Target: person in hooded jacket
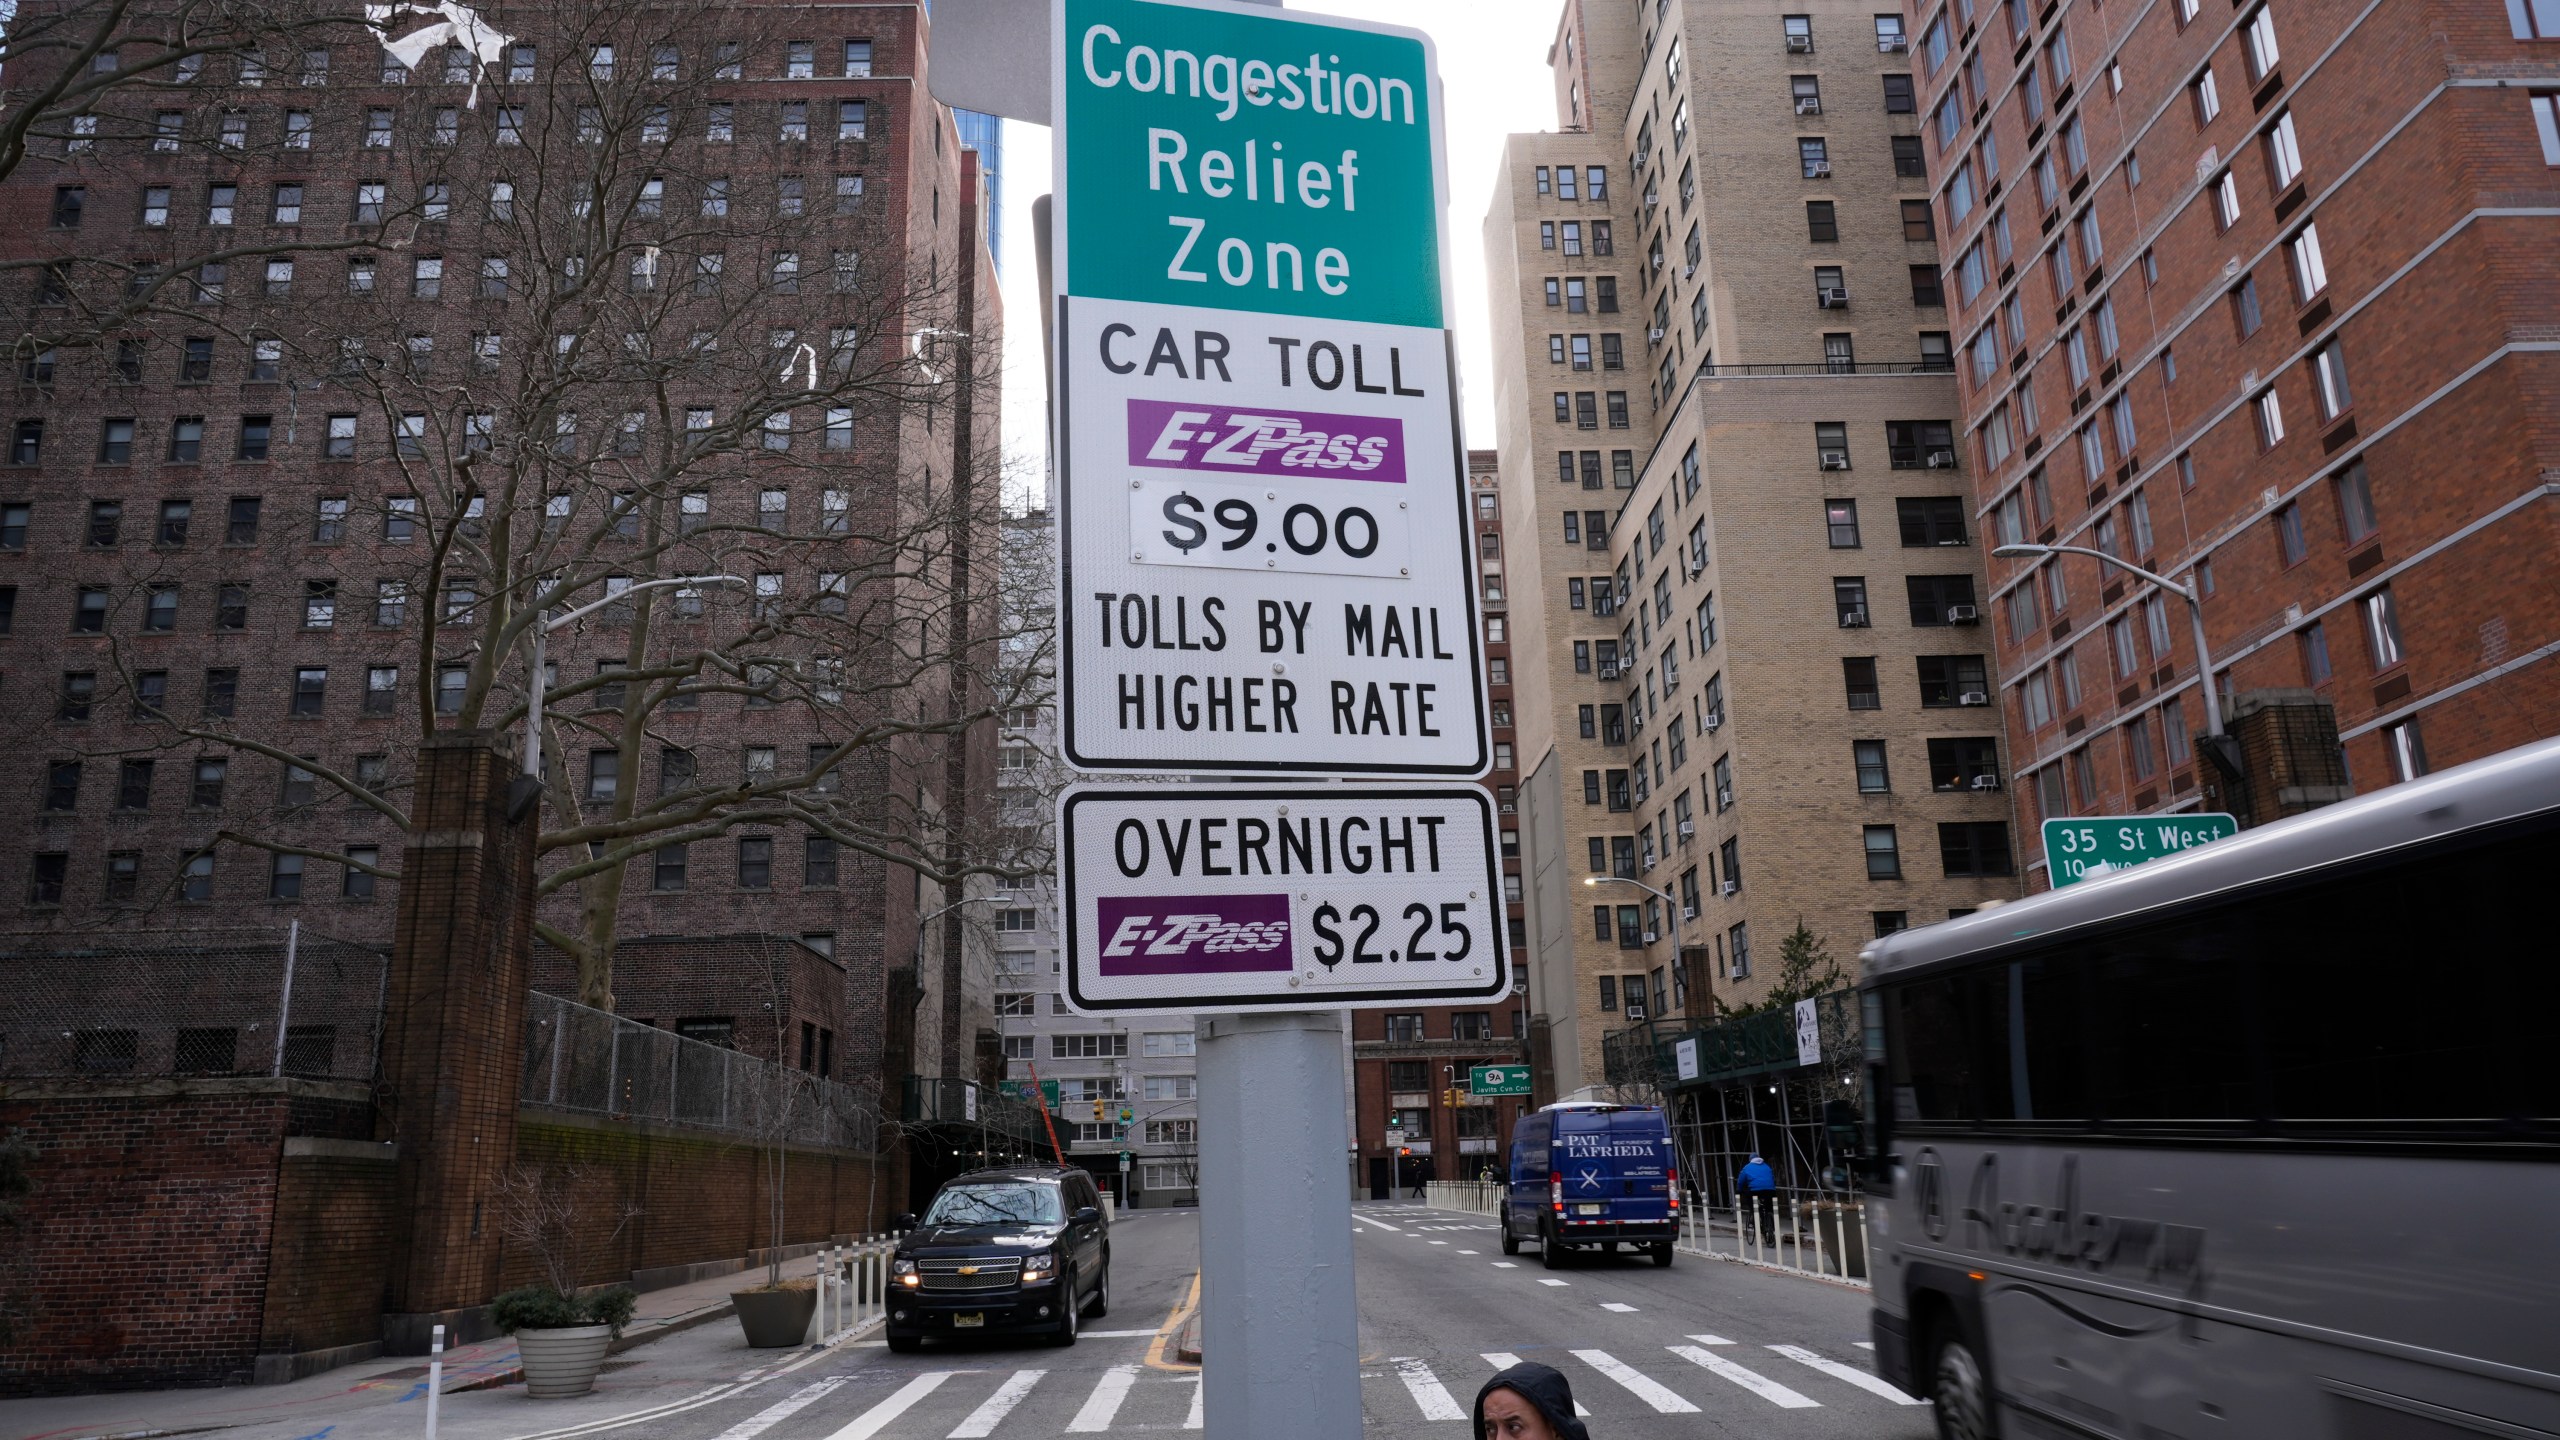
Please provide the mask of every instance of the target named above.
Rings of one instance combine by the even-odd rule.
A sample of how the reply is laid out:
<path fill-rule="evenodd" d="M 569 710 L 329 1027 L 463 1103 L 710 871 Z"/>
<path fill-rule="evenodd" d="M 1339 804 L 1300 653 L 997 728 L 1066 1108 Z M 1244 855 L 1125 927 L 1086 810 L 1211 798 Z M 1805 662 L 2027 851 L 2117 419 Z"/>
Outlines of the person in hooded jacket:
<path fill-rule="evenodd" d="M 1586 1429 L 1576 1413 L 1568 1379 L 1554 1368 L 1526 1361 L 1500 1371 L 1485 1384 L 1474 1401 L 1473 1440 L 1590 1440 Z"/>
<path fill-rule="evenodd" d="M 1775 1236 L 1781 1209 L 1774 1172 L 1760 1154 L 1754 1153 L 1736 1176 L 1742 1211 L 1741 1222 L 1748 1231 L 1756 1223 L 1758 1235 L 1765 1238 Z"/>

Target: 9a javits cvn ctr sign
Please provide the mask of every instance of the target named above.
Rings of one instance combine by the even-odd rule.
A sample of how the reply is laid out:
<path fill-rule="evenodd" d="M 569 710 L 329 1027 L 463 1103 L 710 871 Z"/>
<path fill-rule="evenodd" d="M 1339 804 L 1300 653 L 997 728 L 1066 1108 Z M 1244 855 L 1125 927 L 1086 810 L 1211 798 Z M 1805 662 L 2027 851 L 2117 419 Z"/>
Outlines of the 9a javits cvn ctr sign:
<path fill-rule="evenodd" d="M 1133 0 L 1060 0 L 1054 95 L 1060 245 L 1054 260 L 1065 752 L 1079 769 L 1479 776 L 1490 761 L 1474 574 L 1450 339 L 1445 328 L 1441 114 L 1429 44 L 1415 33 L 1259 8 Z"/>

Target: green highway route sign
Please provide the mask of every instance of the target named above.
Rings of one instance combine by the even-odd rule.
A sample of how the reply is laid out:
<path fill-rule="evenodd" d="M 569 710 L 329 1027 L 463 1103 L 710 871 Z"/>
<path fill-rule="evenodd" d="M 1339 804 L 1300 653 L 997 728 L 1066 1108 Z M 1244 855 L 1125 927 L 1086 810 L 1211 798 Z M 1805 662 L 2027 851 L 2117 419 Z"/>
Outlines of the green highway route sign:
<path fill-rule="evenodd" d="M 2131 867 L 2233 836 L 2239 827 L 2234 816 L 2221 813 L 2180 813 L 2135 817 L 2090 817 L 2045 820 L 2042 829 L 2051 882 L 2056 888 Z"/>
<path fill-rule="evenodd" d="M 1530 1072 L 1526 1065 L 1477 1065 L 1470 1068 L 1469 1087 L 1471 1094 L 1479 1097 L 1494 1096 L 1528 1096 L 1531 1092 Z"/>

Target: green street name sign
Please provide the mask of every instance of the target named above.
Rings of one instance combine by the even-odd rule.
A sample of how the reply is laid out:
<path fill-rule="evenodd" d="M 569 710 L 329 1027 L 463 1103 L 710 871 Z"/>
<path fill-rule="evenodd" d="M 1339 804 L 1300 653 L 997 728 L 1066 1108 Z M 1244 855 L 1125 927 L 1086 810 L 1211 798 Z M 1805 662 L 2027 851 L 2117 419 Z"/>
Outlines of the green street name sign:
<path fill-rule="evenodd" d="M 2051 882 L 2057 888 L 2231 837 L 2240 828 L 2234 816 L 2218 813 L 2184 813 L 2143 817 L 2092 817 L 2045 820 L 2042 829 Z"/>
<path fill-rule="evenodd" d="M 1130 0 L 1057 0 L 1058 72 L 1053 77 L 1065 194 L 1066 293 L 1077 296 L 1429 327 L 1443 326 L 1437 104 L 1431 48 L 1419 34 L 1261 7 Z"/>
<path fill-rule="evenodd" d="M 1470 1068 L 1469 1091 L 1477 1097 L 1500 1096 L 1528 1096 L 1531 1092 L 1530 1072 L 1526 1065 L 1478 1065 Z"/>

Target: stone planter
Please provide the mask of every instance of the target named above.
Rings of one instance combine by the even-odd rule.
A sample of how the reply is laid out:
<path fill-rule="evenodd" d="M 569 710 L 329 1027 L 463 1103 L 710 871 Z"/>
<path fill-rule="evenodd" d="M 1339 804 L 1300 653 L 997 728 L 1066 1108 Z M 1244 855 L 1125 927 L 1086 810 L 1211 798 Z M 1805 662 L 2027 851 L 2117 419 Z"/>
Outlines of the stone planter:
<path fill-rule="evenodd" d="M 567 1328 L 518 1330 L 515 1337 L 530 1398 L 568 1398 L 589 1393 L 605 1358 L 611 1338 L 611 1327 L 602 1324 Z"/>
<path fill-rule="evenodd" d="M 818 1301 L 815 1285 L 800 1285 L 777 1289 L 762 1289 L 733 1292 L 731 1297 L 748 1345 L 752 1348 L 781 1348 L 803 1344 Z"/>

